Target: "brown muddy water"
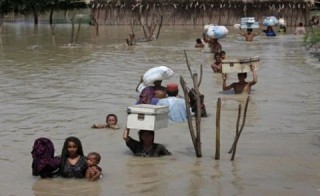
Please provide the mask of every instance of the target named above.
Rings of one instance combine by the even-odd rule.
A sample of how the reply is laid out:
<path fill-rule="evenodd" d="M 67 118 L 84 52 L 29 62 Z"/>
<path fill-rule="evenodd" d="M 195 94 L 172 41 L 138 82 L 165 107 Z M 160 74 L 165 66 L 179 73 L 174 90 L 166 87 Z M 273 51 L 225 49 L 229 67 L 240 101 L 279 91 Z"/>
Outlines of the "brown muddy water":
<path fill-rule="evenodd" d="M 228 153 L 235 135 L 238 105 L 242 98 L 227 92 L 222 92 L 221 75 L 213 73 L 210 67 L 214 57 L 204 49 L 194 49 L 195 39 L 201 36 L 202 27 L 163 27 L 159 39 L 148 43 L 142 42 L 132 47 L 125 47 L 124 40 L 130 31 L 129 27 L 110 26 L 102 27 L 98 41 L 94 44 L 93 27 L 82 25 L 78 40 L 79 46 L 74 48 L 64 46 L 70 39 L 70 26 L 64 25 L 56 26 L 54 40 L 47 25 L 40 25 L 36 30 L 31 24 L 4 24 L 0 52 L 0 139 L 1 143 L 0 160 L 0 196 L 55 195 L 174 195 L 211 195 L 320 195 L 320 68 L 318 59 L 310 56 L 303 46 L 302 38 L 292 34 L 293 30 L 289 29 L 287 34 L 269 38 L 261 34 L 251 43 L 246 43 L 231 26 L 229 35 L 220 41 L 227 54 L 227 58 L 240 57 L 261 56 L 261 68 L 258 72 L 258 82 L 253 88 L 247 114 L 246 124 L 238 144 L 236 159 L 232 162 Z M 200 63 L 204 70 L 203 79 L 200 89 L 205 96 L 205 102 L 209 116 L 201 121 L 202 158 L 196 158 L 187 123 L 176 124 L 157 131 L 155 141 L 163 144 L 172 152 L 174 156 L 158 158 L 134 158 L 122 139 L 122 132 L 126 122 L 126 107 L 134 104 L 138 95 L 134 90 L 141 75 L 148 69 L 155 66 L 165 65 L 173 69 L 176 75 L 163 83 L 174 82 L 179 83 L 180 74 L 191 85 L 191 79 L 185 62 L 184 49 L 187 53 L 194 72 L 199 72 Z M 81 139 L 85 154 L 91 151 L 98 151 L 102 156 L 101 166 L 105 175 L 100 181 L 92 183 L 85 180 L 63 179 L 40 179 L 31 175 L 31 150 L 34 140 L 39 137 L 48 137 L 55 143 L 56 154 L 60 154 L 64 139 L 69 136 L 76 136 Z M 222 98 L 221 125 L 221 160 L 215 160 L 215 132 L 216 102 L 218 98 Z M 117 113 L 121 130 L 94 130 L 89 127 L 94 123 L 103 123 L 107 113 Z M 235 75 L 230 74 L 228 82 L 237 80 Z M 133 130 L 130 135 L 137 139 L 137 132 Z M 253 77 L 248 74 L 248 81 Z"/>

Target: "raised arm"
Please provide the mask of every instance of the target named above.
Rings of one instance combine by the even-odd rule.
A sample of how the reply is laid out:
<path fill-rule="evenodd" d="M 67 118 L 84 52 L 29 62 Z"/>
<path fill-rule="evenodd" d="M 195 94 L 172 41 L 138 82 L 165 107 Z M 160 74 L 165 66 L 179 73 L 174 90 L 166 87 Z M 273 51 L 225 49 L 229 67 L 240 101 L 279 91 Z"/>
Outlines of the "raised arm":
<path fill-rule="evenodd" d="M 123 136 L 123 140 L 124 138 L 125 142 L 128 142 L 130 139 L 129 135 L 130 131 L 130 129 L 126 128 L 124 131 Z"/>
<path fill-rule="evenodd" d="M 257 76 L 254 65 L 250 65 L 250 68 L 253 74 L 253 79 L 249 84 L 252 86 L 257 83 Z"/>
<path fill-rule="evenodd" d="M 243 36 L 247 36 L 245 35 L 247 34 L 241 31 L 238 33 Z"/>
<path fill-rule="evenodd" d="M 222 74 L 223 82 L 223 86 L 222 87 L 223 91 L 229 90 L 232 89 L 232 85 L 228 85 L 227 87 L 226 82 L 227 74 Z"/>

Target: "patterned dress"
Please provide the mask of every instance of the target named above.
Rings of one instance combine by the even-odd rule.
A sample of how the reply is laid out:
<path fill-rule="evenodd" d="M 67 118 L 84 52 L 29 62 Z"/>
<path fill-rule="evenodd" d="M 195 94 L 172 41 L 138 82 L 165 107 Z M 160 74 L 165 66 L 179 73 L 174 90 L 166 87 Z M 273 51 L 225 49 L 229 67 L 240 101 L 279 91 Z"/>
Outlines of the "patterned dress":
<path fill-rule="evenodd" d="M 70 162 L 66 160 L 65 165 L 63 169 L 63 171 L 61 171 L 61 176 L 67 178 L 83 178 L 85 177 L 86 169 L 88 168 L 85 156 L 80 156 L 79 160 L 73 165 L 69 163 Z"/>

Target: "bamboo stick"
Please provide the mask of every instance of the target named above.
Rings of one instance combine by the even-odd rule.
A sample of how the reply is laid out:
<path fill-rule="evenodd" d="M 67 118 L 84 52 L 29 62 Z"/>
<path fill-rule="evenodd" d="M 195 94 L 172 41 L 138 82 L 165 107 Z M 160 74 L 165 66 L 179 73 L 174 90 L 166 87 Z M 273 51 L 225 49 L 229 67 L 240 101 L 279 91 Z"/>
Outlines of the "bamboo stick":
<path fill-rule="evenodd" d="M 241 104 L 239 104 L 238 113 L 237 121 L 236 126 L 236 131 L 235 140 L 239 132 L 239 126 L 241 114 Z M 231 153 L 234 148 L 234 143 L 231 148 L 228 153 Z"/>
<path fill-rule="evenodd" d="M 80 32 L 81 24 L 81 17 L 79 20 L 78 27 L 75 40 L 74 42 L 77 43 L 78 41 L 79 36 Z"/>
<path fill-rule="evenodd" d="M 218 98 L 216 112 L 216 146 L 215 159 L 218 160 L 220 159 L 220 121 L 221 105 L 221 98 Z"/>
<path fill-rule="evenodd" d="M 183 90 L 185 99 L 186 107 L 187 117 L 188 125 L 190 132 L 191 137 L 194 147 L 195 150 L 197 155 L 198 155 L 196 142 L 196 138 L 192 122 L 192 119 L 190 109 L 190 104 L 188 100 L 189 99 L 188 92 L 185 81 L 184 80 L 182 76 L 180 76 L 180 83 Z"/>
<path fill-rule="evenodd" d="M 234 147 L 232 151 L 232 154 L 231 161 L 233 161 L 235 156 L 237 145 L 239 139 L 245 124 L 247 109 L 250 96 L 248 96 L 246 102 L 244 111 L 242 124 L 239 132 L 237 135 L 237 136 L 234 142 Z"/>
<path fill-rule="evenodd" d="M 193 74 L 193 79 L 194 89 L 196 93 L 196 102 L 197 106 L 196 119 L 196 141 L 197 153 L 198 151 L 197 156 L 200 157 L 202 156 L 201 149 L 201 125 L 201 108 L 200 97 L 199 88 L 197 80 L 197 73 Z M 189 101 L 189 98 L 188 99 Z"/>

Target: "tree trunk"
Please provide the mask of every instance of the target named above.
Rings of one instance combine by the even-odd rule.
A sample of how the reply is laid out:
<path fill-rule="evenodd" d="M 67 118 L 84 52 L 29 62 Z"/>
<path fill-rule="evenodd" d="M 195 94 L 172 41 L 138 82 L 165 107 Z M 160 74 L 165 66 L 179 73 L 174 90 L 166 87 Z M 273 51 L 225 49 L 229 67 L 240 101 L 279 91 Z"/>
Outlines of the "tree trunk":
<path fill-rule="evenodd" d="M 54 9 L 52 8 L 50 9 L 49 20 L 49 24 L 52 25 L 53 23 L 53 15 Z"/>

